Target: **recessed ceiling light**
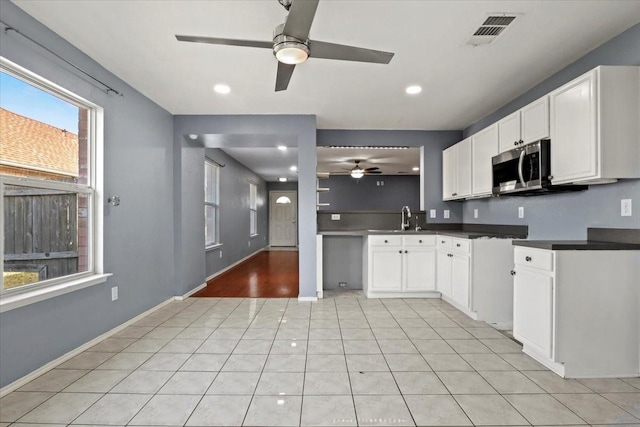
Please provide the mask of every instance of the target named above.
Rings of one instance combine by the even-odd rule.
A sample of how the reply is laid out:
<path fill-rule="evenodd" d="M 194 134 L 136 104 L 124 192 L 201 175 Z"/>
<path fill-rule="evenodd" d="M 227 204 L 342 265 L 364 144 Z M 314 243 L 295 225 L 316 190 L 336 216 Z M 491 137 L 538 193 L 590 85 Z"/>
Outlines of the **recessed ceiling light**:
<path fill-rule="evenodd" d="M 405 89 L 406 93 L 412 95 L 419 94 L 422 90 L 422 88 L 420 86 L 416 85 L 413 85 L 409 86 Z"/>
<path fill-rule="evenodd" d="M 287 182 L 287 178 L 285 177 L 281 177 L 277 179 L 281 182 Z"/>
<path fill-rule="evenodd" d="M 290 170 L 295 172 L 295 171 L 299 170 L 298 169 L 296 165 L 294 165 L 290 167 Z"/>
<path fill-rule="evenodd" d="M 413 167 L 412 170 L 414 171 L 418 171 L 421 169 L 418 167 Z"/>
<path fill-rule="evenodd" d="M 188 135 L 190 139 L 195 140 L 198 138 L 198 135 L 194 134 L 190 134 Z"/>
<path fill-rule="evenodd" d="M 286 151 L 287 149 L 287 147 L 282 145 L 280 145 L 276 147 L 281 151 Z"/>
<path fill-rule="evenodd" d="M 217 93 L 222 94 L 226 94 L 230 93 L 230 88 L 228 85 L 224 84 L 216 84 L 214 87 L 214 91 Z"/>

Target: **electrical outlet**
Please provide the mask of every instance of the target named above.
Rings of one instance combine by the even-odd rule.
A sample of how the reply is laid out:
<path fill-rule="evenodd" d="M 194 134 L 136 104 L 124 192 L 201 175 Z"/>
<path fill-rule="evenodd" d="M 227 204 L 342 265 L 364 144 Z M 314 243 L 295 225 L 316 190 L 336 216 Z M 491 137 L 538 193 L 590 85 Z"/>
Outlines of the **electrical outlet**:
<path fill-rule="evenodd" d="M 477 208 L 475 209 L 474 210 L 473 216 L 475 220 L 476 219 L 478 218 L 478 209 Z"/>
<path fill-rule="evenodd" d="M 436 209 L 432 209 L 428 212 L 430 212 L 430 218 L 436 218 L 437 214 L 437 213 Z"/>
<path fill-rule="evenodd" d="M 524 207 L 520 206 L 522 207 L 518 207 L 518 218 L 522 219 L 523 217 L 524 219 Z"/>
<path fill-rule="evenodd" d="M 339 214 L 331 214 L 331 220 L 334 221 L 339 221 L 341 219 L 341 215 Z"/>
<path fill-rule="evenodd" d="M 118 298 L 118 288 L 119 287 L 115 286 L 111 288 L 111 297 L 112 301 L 116 301 Z"/>
<path fill-rule="evenodd" d="M 448 210 L 444 210 L 444 219 L 449 219 L 450 217 L 450 211 Z"/>
<path fill-rule="evenodd" d="M 621 216 L 632 216 L 632 199 L 622 199 L 621 202 Z"/>
<path fill-rule="evenodd" d="M 347 286 L 347 282 L 339 282 L 339 287 L 342 288 L 346 288 Z"/>

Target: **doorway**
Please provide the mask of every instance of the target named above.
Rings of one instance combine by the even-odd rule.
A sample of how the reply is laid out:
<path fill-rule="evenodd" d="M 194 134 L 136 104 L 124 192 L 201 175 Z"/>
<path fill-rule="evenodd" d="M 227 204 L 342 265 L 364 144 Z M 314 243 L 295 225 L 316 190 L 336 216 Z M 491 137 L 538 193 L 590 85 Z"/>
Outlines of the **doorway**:
<path fill-rule="evenodd" d="M 271 191 L 269 195 L 269 226 L 270 246 L 275 247 L 297 247 L 297 191 Z"/>

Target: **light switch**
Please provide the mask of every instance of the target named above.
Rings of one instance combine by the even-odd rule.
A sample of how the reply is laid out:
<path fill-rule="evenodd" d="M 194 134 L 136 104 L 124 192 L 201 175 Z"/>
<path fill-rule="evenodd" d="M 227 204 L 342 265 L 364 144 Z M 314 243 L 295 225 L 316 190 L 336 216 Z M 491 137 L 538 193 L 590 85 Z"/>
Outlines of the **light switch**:
<path fill-rule="evenodd" d="M 436 218 L 437 214 L 437 213 L 436 209 L 432 209 L 428 212 L 430 213 L 430 218 Z"/>
<path fill-rule="evenodd" d="M 339 221 L 341 219 L 341 215 L 339 214 L 331 214 L 331 220 L 334 221 Z"/>
<path fill-rule="evenodd" d="M 522 207 L 518 207 L 518 218 L 522 219 L 523 217 L 524 219 L 524 207 L 520 206 Z"/>
<path fill-rule="evenodd" d="M 449 219 L 450 217 L 450 211 L 448 210 L 444 210 L 444 219 Z"/>
<path fill-rule="evenodd" d="M 473 213 L 474 219 L 476 219 L 478 218 L 478 209 L 476 209 L 478 208 L 474 209 L 474 215 Z"/>

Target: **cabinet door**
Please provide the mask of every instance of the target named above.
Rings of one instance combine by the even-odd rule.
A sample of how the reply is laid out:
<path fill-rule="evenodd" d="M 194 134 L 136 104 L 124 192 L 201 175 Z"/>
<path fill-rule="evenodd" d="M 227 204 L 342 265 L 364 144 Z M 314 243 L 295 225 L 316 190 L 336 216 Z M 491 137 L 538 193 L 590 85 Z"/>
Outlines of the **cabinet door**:
<path fill-rule="evenodd" d="M 470 258 L 471 257 L 457 254 L 453 254 L 451 258 L 451 295 L 452 299 L 465 308 L 469 308 L 469 296 L 470 274 Z"/>
<path fill-rule="evenodd" d="M 472 193 L 474 196 L 478 195 L 491 194 L 492 190 L 492 157 L 498 154 L 498 134 L 497 123 L 480 132 L 472 137 Z"/>
<path fill-rule="evenodd" d="M 437 290 L 446 296 L 451 297 L 451 259 L 450 254 L 451 253 L 439 250 L 437 252 Z"/>
<path fill-rule="evenodd" d="M 436 249 L 431 249 L 408 247 L 404 255 L 405 259 L 405 291 L 432 291 L 436 290 Z"/>
<path fill-rule="evenodd" d="M 524 143 L 525 144 L 542 139 L 549 138 L 550 133 L 549 120 L 549 104 L 548 97 L 546 96 L 521 109 L 521 137 Z"/>
<path fill-rule="evenodd" d="M 596 70 L 573 81 L 550 94 L 551 118 L 551 173 L 554 177 L 552 183 L 565 183 L 595 177 L 597 173 L 597 115 Z"/>
<path fill-rule="evenodd" d="M 456 187 L 456 153 L 457 149 L 455 145 L 443 151 L 443 200 L 448 200 L 455 197 Z"/>
<path fill-rule="evenodd" d="M 457 144 L 457 155 L 456 178 L 456 188 L 457 198 L 464 197 L 471 195 L 472 187 L 472 155 L 471 138 L 468 138 Z"/>
<path fill-rule="evenodd" d="M 370 252 L 371 255 L 370 260 L 371 264 L 370 269 L 370 288 L 374 291 L 402 291 L 402 252 L 401 247 L 373 247 Z"/>
<path fill-rule="evenodd" d="M 551 276 L 537 273 L 523 269 L 518 269 L 514 278 L 514 322 L 513 329 L 514 337 L 530 347 L 545 357 L 551 358 L 552 352 L 553 322 L 553 280 Z"/>
<path fill-rule="evenodd" d="M 499 149 L 501 153 L 514 148 L 521 139 L 521 122 L 520 111 L 517 111 L 504 118 L 498 122 L 499 140 Z"/>

